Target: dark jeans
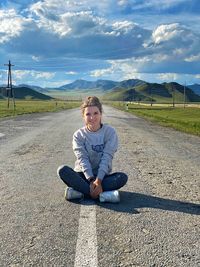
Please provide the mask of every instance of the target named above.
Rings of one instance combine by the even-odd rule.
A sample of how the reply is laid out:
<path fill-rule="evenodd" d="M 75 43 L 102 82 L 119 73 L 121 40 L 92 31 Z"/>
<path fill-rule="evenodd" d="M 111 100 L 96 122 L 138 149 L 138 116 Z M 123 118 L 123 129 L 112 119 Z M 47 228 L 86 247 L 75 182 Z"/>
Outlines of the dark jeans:
<path fill-rule="evenodd" d="M 75 172 L 72 168 L 63 165 L 58 168 L 57 173 L 58 175 L 67 186 L 71 187 L 76 190 L 83 193 L 83 194 L 90 195 L 90 184 L 88 180 L 87 180 L 82 172 Z M 102 185 L 103 191 L 107 191 L 116 190 L 124 186 L 128 180 L 128 176 L 124 173 L 120 172 L 116 172 L 105 176 L 102 182 Z"/>

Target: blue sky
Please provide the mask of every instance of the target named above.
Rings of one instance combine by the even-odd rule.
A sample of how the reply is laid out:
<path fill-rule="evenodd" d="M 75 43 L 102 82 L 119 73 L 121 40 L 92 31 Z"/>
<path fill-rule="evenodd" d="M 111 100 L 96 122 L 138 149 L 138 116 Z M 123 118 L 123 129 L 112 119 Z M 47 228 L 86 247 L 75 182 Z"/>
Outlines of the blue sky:
<path fill-rule="evenodd" d="M 35 0 L 1 0 L 0 7 L 0 84 L 6 83 L 7 71 L 4 65 L 10 59 L 13 66 L 13 83 L 18 84 L 24 83 L 46 87 L 57 87 L 71 82 L 77 79 L 95 80 L 100 79 L 106 79 L 118 81 L 135 78 L 151 82 L 165 82 L 174 81 L 187 84 L 200 83 L 200 6 L 198 0 L 105 0 L 98 1 L 88 0 L 45 0 L 41 1 Z"/>

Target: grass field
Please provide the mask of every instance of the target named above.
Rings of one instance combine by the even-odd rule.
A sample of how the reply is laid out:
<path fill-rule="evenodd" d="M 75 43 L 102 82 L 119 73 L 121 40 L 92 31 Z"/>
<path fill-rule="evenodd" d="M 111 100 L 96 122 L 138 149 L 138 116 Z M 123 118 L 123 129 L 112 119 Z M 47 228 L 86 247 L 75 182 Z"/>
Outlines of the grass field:
<path fill-rule="evenodd" d="M 127 112 L 133 113 L 137 115 L 145 118 L 154 122 L 161 124 L 161 125 L 171 127 L 177 130 L 179 130 L 188 133 L 200 136 L 200 108 L 196 107 L 185 107 L 187 108 L 179 107 L 175 107 L 175 108 L 168 106 L 152 106 L 133 104 L 129 104 L 128 106 L 128 110 Z M 126 106 L 124 103 L 120 102 L 109 102 L 111 103 L 106 103 L 123 110 L 126 110 Z"/>
<path fill-rule="evenodd" d="M 31 113 L 42 112 L 54 112 L 59 111 L 65 109 L 69 109 L 73 108 L 78 107 L 80 106 L 80 102 L 76 101 L 53 101 L 55 100 L 47 101 L 43 101 L 23 100 L 17 100 L 15 101 L 16 105 L 15 110 L 12 102 L 10 102 L 10 106 L 9 109 L 8 109 L 6 100 L 1 100 L 0 103 L 0 117 L 5 117 Z"/>
<path fill-rule="evenodd" d="M 179 107 L 163 106 L 154 106 L 138 104 L 131 104 L 129 103 L 127 112 L 133 113 L 137 115 L 158 123 L 164 126 L 168 126 L 181 131 L 193 134 L 200 136 L 200 108 L 196 107 L 185 107 L 187 108 Z M 65 109 L 75 108 L 80 106 L 80 101 L 44 101 L 22 100 L 16 100 L 16 106 L 14 110 L 12 101 L 8 110 L 6 100 L 0 100 L 0 117 L 5 117 L 31 113 L 42 112 L 54 112 L 59 111 Z M 114 102 L 107 102 L 105 103 L 115 107 L 122 110 L 126 110 L 126 106 L 124 102 Z"/>

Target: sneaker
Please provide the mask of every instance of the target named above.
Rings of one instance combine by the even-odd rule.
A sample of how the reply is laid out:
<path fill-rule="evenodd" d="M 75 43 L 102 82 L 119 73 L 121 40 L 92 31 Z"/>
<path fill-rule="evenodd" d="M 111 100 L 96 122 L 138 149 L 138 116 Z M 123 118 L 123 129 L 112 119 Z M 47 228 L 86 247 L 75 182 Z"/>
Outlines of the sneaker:
<path fill-rule="evenodd" d="M 101 193 L 100 194 L 99 198 L 100 202 L 107 202 L 116 203 L 120 202 L 120 197 L 119 192 L 118 190 L 115 190 L 111 191 L 105 191 Z"/>
<path fill-rule="evenodd" d="M 67 187 L 65 191 L 65 199 L 68 200 L 78 199 L 83 198 L 84 194 L 70 187 Z"/>

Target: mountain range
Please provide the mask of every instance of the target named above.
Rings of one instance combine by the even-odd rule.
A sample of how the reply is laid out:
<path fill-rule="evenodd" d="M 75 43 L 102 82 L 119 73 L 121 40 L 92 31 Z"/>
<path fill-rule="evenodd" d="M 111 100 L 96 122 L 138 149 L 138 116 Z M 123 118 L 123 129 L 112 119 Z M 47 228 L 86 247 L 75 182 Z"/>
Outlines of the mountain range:
<path fill-rule="evenodd" d="M 109 80 L 105 80 L 89 81 L 79 79 L 69 84 L 64 85 L 60 87 L 54 88 L 44 88 L 37 86 L 22 84 L 15 86 L 15 97 L 25 99 L 23 98 L 40 99 L 51 99 L 51 96 L 67 96 L 74 95 L 82 97 L 88 95 L 96 95 L 106 100 L 144 101 L 159 102 L 169 102 L 174 98 L 174 102 L 183 102 L 185 91 L 185 98 L 186 102 L 200 102 L 200 85 L 198 84 L 191 85 L 184 88 L 184 86 L 174 82 L 158 84 L 159 83 L 149 83 L 142 80 L 136 79 L 132 79 L 126 80 L 119 82 Z M 0 88 L 0 98 L 4 98 L 6 96 L 6 92 L 5 88 Z"/>
<path fill-rule="evenodd" d="M 144 81 L 136 79 L 132 79 L 126 80 L 119 82 L 108 80 L 87 81 L 85 80 L 79 79 L 69 84 L 56 88 L 56 90 L 88 90 L 88 89 L 104 91 L 109 91 L 119 87 L 126 88 L 131 88 L 137 85 L 139 85 L 145 83 Z"/>
<path fill-rule="evenodd" d="M 118 82 L 107 80 L 98 80 L 94 82 L 92 81 L 88 81 L 80 79 L 69 84 L 62 86 L 56 89 L 59 90 L 69 90 L 74 89 L 72 90 L 81 89 L 86 89 L 86 90 L 90 89 L 94 89 L 109 90 L 117 86 Z"/>

